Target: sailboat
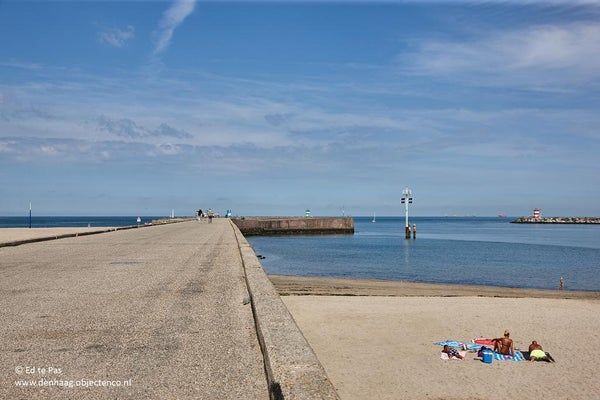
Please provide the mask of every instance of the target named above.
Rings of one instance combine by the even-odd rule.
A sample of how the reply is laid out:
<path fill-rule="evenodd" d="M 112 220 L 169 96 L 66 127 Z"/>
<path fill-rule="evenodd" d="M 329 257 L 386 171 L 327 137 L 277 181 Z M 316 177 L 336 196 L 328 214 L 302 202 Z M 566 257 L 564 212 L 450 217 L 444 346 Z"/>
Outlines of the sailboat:
<path fill-rule="evenodd" d="M 373 218 L 371 222 L 374 223 L 376 222 L 376 217 L 374 212 L 373 217 Z"/>

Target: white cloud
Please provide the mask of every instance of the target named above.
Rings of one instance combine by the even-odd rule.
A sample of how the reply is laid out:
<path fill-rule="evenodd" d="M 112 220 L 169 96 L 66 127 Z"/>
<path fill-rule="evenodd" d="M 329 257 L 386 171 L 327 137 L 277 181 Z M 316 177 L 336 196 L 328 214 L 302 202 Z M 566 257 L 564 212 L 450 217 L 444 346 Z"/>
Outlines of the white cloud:
<path fill-rule="evenodd" d="M 46 155 L 50 156 L 54 156 L 58 154 L 58 150 L 55 147 L 51 146 L 47 146 L 45 145 L 40 147 L 40 151 Z"/>
<path fill-rule="evenodd" d="M 174 31 L 193 11 L 195 7 L 195 0 L 174 0 L 173 4 L 163 13 L 159 26 L 158 33 L 158 39 L 153 53 L 158 54 L 164 51 L 170 44 Z"/>
<path fill-rule="evenodd" d="M 107 29 L 99 33 L 99 41 L 101 42 L 117 48 L 122 48 L 126 43 L 128 41 L 134 38 L 135 34 L 135 30 L 133 26 L 129 25 L 123 29 L 117 28 L 113 28 Z"/>
<path fill-rule="evenodd" d="M 0 153 L 8 153 L 12 152 L 11 143 L 12 142 L 6 141 L 0 141 Z"/>
<path fill-rule="evenodd" d="M 509 82 L 537 84 L 579 83 L 600 77 L 600 24 L 581 22 L 562 25 L 545 25 L 516 30 L 496 32 L 477 39 L 462 42 L 450 41 L 426 41 L 419 46 L 411 67 L 413 72 L 440 76 L 462 74 L 470 79 L 485 77 L 499 78 L 501 84 L 505 84 Z"/>

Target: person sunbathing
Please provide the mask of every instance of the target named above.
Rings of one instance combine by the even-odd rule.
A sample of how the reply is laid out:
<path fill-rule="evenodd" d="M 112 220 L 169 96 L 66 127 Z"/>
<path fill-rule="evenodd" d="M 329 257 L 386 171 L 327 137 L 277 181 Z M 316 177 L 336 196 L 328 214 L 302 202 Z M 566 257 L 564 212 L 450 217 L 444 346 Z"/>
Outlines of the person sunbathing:
<path fill-rule="evenodd" d="M 457 358 L 462 360 L 464 358 L 457 350 L 453 348 L 448 346 L 449 345 L 444 345 L 443 348 L 442 353 L 446 353 L 447 354 L 449 359 L 453 357 Z"/>
<path fill-rule="evenodd" d="M 510 337 L 510 334 L 508 330 L 505 330 L 502 338 L 493 339 L 494 345 L 494 352 L 496 352 L 505 355 L 509 355 L 514 356 L 514 350 L 513 341 Z"/>
<path fill-rule="evenodd" d="M 556 362 L 551 355 L 543 350 L 542 346 L 533 340 L 529 347 L 529 361 L 539 361 Z"/>

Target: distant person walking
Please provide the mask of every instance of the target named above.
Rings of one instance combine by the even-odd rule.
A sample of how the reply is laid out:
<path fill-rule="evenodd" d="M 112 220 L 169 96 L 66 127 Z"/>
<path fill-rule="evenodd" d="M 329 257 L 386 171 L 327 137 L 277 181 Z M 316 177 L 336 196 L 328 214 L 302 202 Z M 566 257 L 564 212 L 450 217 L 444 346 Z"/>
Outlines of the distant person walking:
<path fill-rule="evenodd" d="M 197 219 L 198 221 L 202 221 L 203 214 L 203 210 L 202 209 L 198 209 L 197 212 Z"/>
<path fill-rule="evenodd" d="M 209 208 L 207 213 L 208 215 L 209 224 L 210 222 L 211 224 L 214 216 L 214 214 L 212 210 L 212 209 Z"/>
<path fill-rule="evenodd" d="M 564 288 L 564 280 L 562 276 L 561 275 L 559 282 L 559 290 L 563 290 Z"/>

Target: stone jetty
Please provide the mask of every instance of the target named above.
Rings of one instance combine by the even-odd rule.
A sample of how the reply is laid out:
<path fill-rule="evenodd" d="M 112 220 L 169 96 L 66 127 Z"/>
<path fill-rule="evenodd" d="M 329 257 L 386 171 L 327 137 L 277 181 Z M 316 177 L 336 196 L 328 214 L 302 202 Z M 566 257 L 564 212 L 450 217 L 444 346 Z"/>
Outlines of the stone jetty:
<path fill-rule="evenodd" d="M 244 235 L 309 235 L 332 234 L 354 234 L 353 218 L 349 217 L 241 217 L 232 219 L 232 221 Z"/>
<path fill-rule="evenodd" d="M 541 224 L 600 224 L 600 217 L 545 217 L 523 216 L 525 217 L 520 217 L 511 222 L 513 223 Z"/>
<path fill-rule="evenodd" d="M 0 360 L 0 399 L 43 399 L 54 398 L 87 399 L 337 399 L 337 395 L 323 368 L 271 284 L 252 250 L 236 227 L 226 218 L 210 222 L 190 221 L 61 238 L 49 237 L 44 241 L 30 242 L 0 248 Z"/>

